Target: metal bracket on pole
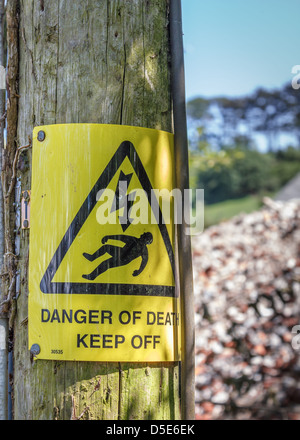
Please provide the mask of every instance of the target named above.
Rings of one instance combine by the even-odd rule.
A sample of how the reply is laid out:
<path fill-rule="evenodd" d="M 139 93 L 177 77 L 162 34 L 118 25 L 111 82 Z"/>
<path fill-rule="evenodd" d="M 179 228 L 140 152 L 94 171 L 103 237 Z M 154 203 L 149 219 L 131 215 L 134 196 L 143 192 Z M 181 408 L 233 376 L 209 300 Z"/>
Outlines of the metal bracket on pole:
<path fill-rule="evenodd" d="M 7 386 L 8 382 L 7 357 L 7 336 L 8 320 L 4 318 L 0 318 L 0 420 L 7 420 Z"/>
<path fill-rule="evenodd" d="M 30 227 L 30 201 L 31 191 L 27 190 L 25 192 L 24 190 L 22 194 L 21 207 L 21 212 L 22 216 L 21 227 L 23 229 L 29 229 Z"/>

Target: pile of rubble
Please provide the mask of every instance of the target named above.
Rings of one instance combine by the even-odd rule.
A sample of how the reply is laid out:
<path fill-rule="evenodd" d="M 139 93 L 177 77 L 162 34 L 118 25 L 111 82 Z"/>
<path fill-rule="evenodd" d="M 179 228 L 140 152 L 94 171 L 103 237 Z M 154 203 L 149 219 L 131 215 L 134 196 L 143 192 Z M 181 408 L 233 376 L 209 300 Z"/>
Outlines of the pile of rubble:
<path fill-rule="evenodd" d="M 209 420 L 216 419 L 300 419 L 300 229 L 300 201 L 276 202 L 265 198 L 263 208 L 255 213 L 239 216 L 229 221 L 210 228 L 192 240 L 193 250 L 196 334 L 196 418 Z"/>

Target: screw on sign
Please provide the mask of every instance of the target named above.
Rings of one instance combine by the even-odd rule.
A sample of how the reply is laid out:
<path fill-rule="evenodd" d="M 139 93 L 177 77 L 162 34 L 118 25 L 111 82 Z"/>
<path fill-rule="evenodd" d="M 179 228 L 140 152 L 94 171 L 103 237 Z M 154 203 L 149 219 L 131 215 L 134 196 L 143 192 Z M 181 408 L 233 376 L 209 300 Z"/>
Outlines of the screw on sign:
<path fill-rule="evenodd" d="M 45 140 L 46 136 L 45 132 L 41 130 L 40 132 L 39 130 L 37 137 L 38 141 L 43 142 Z"/>
<path fill-rule="evenodd" d="M 40 347 L 38 344 L 33 344 L 30 350 L 30 352 L 33 356 L 37 356 L 41 352 Z"/>

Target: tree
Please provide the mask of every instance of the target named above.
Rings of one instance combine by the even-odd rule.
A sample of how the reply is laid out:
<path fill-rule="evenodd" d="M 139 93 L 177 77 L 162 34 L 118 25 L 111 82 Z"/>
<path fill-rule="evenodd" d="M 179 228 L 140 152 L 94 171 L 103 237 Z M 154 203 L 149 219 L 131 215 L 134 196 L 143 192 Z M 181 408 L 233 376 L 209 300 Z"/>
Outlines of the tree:
<path fill-rule="evenodd" d="M 64 123 L 110 123 L 141 126 L 172 131 L 169 59 L 168 0 L 155 1 L 133 0 L 89 0 L 85 2 L 78 0 L 42 0 L 38 1 L 8 0 L 8 18 L 10 61 L 16 60 L 11 66 L 13 74 L 9 80 L 13 107 L 8 108 L 8 157 L 6 161 L 5 182 L 15 182 L 14 169 L 15 159 L 18 155 L 18 175 L 23 190 L 30 188 L 31 166 L 31 153 L 28 142 L 34 126 Z M 9 301 L 9 309 L 14 335 L 14 415 L 15 419 L 153 419 L 179 419 L 178 379 L 178 364 L 111 364 L 47 361 L 34 361 L 30 356 L 27 344 L 28 255 L 29 245 L 29 231 L 23 231 L 19 238 L 20 245 L 17 258 L 10 258 L 7 294 L 8 301 L 16 296 L 16 301 Z M 9 286 L 16 290 L 9 298 Z M 9 196 L 10 209 L 14 198 Z M 14 303 L 17 311 L 14 318 Z M 14 253 L 12 247 L 7 252 Z"/>
<path fill-rule="evenodd" d="M 193 179 L 191 183 L 198 188 L 204 188 L 205 192 L 205 200 L 206 204 L 211 204 L 216 203 L 230 199 L 240 198 L 252 194 L 258 194 L 264 191 L 273 191 L 279 189 L 279 181 L 277 177 L 276 169 L 278 163 L 273 155 L 259 152 L 240 145 L 236 147 L 229 147 L 220 151 L 215 151 L 208 145 L 195 153 L 191 154 L 190 160 Z M 282 167 L 283 160 L 279 163 Z"/>
<path fill-rule="evenodd" d="M 269 152 L 275 151 L 288 145 L 291 141 L 295 144 L 299 145 L 300 107 L 299 91 L 293 89 L 290 82 L 280 88 L 271 91 L 263 88 L 259 88 L 252 93 L 244 97 L 230 98 L 219 97 L 210 99 L 196 98 L 188 102 L 187 109 L 191 121 L 190 126 L 202 127 L 202 138 L 204 137 L 214 146 L 218 149 L 234 144 L 235 139 L 244 136 L 248 143 L 255 145 L 260 148 L 261 144 L 258 141 L 258 137 L 264 139 L 266 145 Z"/>

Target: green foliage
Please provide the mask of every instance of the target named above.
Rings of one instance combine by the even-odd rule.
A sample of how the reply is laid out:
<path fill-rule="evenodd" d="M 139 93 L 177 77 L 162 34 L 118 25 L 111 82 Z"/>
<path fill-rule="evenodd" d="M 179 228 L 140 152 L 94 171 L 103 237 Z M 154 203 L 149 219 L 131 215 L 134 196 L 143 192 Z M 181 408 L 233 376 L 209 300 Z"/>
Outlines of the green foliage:
<path fill-rule="evenodd" d="M 236 145 L 236 138 L 243 136 L 248 144 L 252 144 L 259 148 L 258 139 L 264 140 L 269 152 L 273 152 L 279 149 L 287 147 L 286 137 L 281 135 L 286 135 L 300 146 L 300 95 L 299 91 L 292 88 L 290 82 L 278 89 L 272 90 L 267 90 L 263 88 L 259 88 L 249 95 L 242 97 L 217 97 L 209 99 L 205 99 L 200 97 L 189 101 L 187 105 L 187 113 L 193 127 L 196 124 L 203 127 L 203 132 L 202 136 L 219 150 L 225 146 Z"/>
<path fill-rule="evenodd" d="M 187 103 L 187 112 L 190 117 L 197 120 L 202 118 L 205 117 L 209 104 L 209 100 L 207 100 L 204 98 L 199 97 L 192 100 Z"/>
<path fill-rule="evenodd" d="M 268 193 L 277 191 L 295 175 L 300 169 L 300 151 L 292 147 L 276 153 L 264 153 L 246 148 L 237 146 L 219 151 L 213 150 L 208 144 L 202 143 L 199 147 L 197 152 L 193 152 L 190 159 L 191 177 L 191 187 L 203 188 L 205 192 L 205 204 L 212 204 L 231 199 L 236 199 L 256 194 Z"/>
<path fill-rule="evenodd" d="M 192 188 L 204 189 L 206 206 L 230 200 L 229 205 L 237 208 L 245 200 L 250 206 L 253 200 L 247 196 L 259 196 L 277 192 L 300 171 L 300 93 L 292 88 L 289 83 L 277 90 L 267 90 L 260 88 L 248 96 L 237 98 L 219 97 L 208 99 L 200 97 L 187 102 L 187 111 L 191 125 L 190 130 L 190 184 Z M 282 139 L 288 139 L 299 148 L 287 147 L 287 143 Z M 260 145 L 265 145 L 268 150 L 267 154 L 260 152 Z M 225 205 L 220 208 L 225 209 Z"/>
<path fill-rule="evenodd" d="M 230 200 L 225 201 L 211 205 L 205 206 L 204 216 L 205 220 L 205 227 L 220 223 L 221 221 L 225 221 L 241 213 L 249 213 L 259 209 L 262 205 L 261 196 L 248 196 L 240 199 Z"/>
<path fill-rule="evenodd" d="M 275 157 L 280 161 L 289 161 L 287 162 L 296 161 L 300 161 L 300 150 L 298 149 L 296 149 L 291 146 L 284 150 L 280 150 L 276 152 Z"/>

